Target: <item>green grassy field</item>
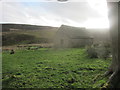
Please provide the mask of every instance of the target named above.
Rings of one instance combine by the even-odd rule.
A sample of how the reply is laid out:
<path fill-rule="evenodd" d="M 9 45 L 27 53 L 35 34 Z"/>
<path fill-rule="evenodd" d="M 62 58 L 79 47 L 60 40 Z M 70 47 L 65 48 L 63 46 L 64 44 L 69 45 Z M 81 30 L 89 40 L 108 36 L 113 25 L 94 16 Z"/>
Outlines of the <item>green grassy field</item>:
<path fill-rule="evenodd" d="M 3 84 L 3 88 L 99 88 L 106 82 L 107 78 L 103 78 L 103 76 L 102 76 L 107 69 L 107 68 L 111 61 L 111 59 L 104 60 L 100 59 L 91 59 L 87 58 L 85 51 L 85 49 L 74 48 L 72 49 L 67 49 L 61 50 L 63 49 L 57 50 L 50 49 L 44 48 L 42 48 L 38 50 L 28 50 L 30 51 L 24 50 L 18 50 L 14 53 L 16 54 L 11 55 L 7 52 L 3 52 L 3 60 L 2 64 L 3 76 L 2 80 Z"/>

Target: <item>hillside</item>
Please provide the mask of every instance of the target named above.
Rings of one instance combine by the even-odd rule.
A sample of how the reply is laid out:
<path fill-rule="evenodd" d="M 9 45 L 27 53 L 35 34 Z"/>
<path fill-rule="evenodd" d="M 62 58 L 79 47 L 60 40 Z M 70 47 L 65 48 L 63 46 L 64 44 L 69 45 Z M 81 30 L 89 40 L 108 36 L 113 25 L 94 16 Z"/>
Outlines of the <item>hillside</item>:
<path fill-rule="evenodd" d="M 2 38 L 3 46 L 13 45 L 20 44 L 26 44 L 41 43 L 49 43 L 53 42 L 53 39 L 56 32 L 58 28 L 57 27 L 41 26 L 30 25 L 16 24 L 3 24 L 2 27 Z"/>
<path fill-rule="evenodd" d="M 48 29 L 46 30 L 50 29 L 58 28 L 57 27 L 43 26 L 34 25 L 22 24 L 1 24 L 2 26 L 2 32 L 11 31 L 25 30 L 45 30 Z"/>

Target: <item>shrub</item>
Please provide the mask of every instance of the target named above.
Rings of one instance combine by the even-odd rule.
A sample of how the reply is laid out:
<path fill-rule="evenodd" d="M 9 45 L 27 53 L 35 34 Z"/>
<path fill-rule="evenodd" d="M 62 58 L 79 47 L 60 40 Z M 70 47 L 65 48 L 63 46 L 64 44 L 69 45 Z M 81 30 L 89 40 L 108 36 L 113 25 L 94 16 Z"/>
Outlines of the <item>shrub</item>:
<path fill-rule="evenodd" d="M 94 47 L 92 46 L 88 47 L 87 48 L 87 53 L 89 58 L 97 58 L 97 56 L 98 58 L 97 53 Z"/>
<path fill-rule="evenodd" d="M 110 50 L 108 46 L 107 48 L 103 43 L 101 46 L 100 44 L 97 48 L 97 51 L 98 57 L 104 59 L 108 58 L 110 54 Z"/>
<path fill-rule="evenodd" d="M 98 58 L 107 59 L 110 55 L 111 53 L 110 44 L 106 43 L 98 43 L 94 44 L 90 46 L 88 46 L 86 52 L 87 50 L 87 54 L 89 58 Z"/>

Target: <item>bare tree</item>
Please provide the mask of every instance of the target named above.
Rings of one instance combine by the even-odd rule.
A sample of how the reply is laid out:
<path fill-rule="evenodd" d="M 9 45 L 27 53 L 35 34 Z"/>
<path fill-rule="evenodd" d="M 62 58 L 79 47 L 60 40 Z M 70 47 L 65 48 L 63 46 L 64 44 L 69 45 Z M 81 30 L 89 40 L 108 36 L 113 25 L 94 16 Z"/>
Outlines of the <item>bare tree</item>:
<path fill-rule="evenodd" d="M 119 20 L 120 22 L 119 18 L 120 12 L 120 3 L 118 2 L 110 2 L 108 3 L 109 13 L 110 28 L 110 33 L 112 41 L 112 56 L 113 54 L 112 62 L 109 68 L 109 70 L 105 73 L 106 77 L 107 75 L 111 75 L 108 82 L 108 87 L 114 87 L 112 88 L 117 87 L 120 85 L 120 57 L 119 59 L 120 53 L 120 49 L 119 44 L 120 46 L 120 41 L 119 37 L 120 33 L 119 30 L 120 32 Z"/>

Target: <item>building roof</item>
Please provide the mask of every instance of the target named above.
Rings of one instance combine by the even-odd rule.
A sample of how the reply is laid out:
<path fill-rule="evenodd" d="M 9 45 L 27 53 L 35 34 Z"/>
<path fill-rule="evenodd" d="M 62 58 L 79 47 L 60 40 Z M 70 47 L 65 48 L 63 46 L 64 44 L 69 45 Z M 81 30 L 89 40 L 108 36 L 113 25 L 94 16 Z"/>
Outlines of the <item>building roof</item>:
<path fill-rule="evenodd" d="M 75 39 L 82 39 L 80 38 L 84 39 L 83 38 L 85 39 L 92 38 L 87 31 L 86 28 L 82 27 L 75 27 L 64 25 L 60 25 L 62 26 L 58 29 L 58 33 L 61 32 L 63 33 L 70 38 Z"/>

